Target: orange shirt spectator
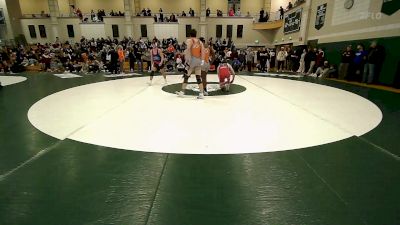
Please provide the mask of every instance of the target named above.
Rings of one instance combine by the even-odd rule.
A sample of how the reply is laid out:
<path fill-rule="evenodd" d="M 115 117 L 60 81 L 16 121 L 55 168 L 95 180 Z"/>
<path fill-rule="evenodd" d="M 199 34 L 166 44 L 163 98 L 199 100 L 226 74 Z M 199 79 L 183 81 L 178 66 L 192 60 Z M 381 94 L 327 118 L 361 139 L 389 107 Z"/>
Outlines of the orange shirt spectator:
<path fill-rule="evenodd" d="M 118 51 L 118 57 L 120 62 L 124 62 L 125 60 L 125 54 L 122 48 L 119 48 Z"/>
<path fill-rule="evenodd" d="M 168 53 L 172 53 L 175 52 L 175 49 L 173 45 L 171 43 L 167 49 Z"/>

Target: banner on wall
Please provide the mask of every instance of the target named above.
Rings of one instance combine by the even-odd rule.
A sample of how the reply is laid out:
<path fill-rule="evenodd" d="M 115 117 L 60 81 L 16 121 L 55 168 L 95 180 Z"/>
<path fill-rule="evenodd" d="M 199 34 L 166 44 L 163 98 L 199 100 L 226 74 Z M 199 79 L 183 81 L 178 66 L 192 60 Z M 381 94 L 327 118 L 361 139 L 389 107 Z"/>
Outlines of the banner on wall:
<path fill-rule="evenodd" d="M 326 13 L 327 5 L 327 3 L 320 5 L 317 8 L 316 18 L 315 23 L 315 28 L 318 30 L 320 30 L 324 25 Z"/>
<path fill-rule="evenodd" d="M 400 1 L 398 0 L 383 0 L 381 11 L 383 13 L 387 15 L 391 15 L 398 11 L 400 8 Z"/>
<path fill-rule="evenodd" d="M 285 21 L 284 26 L 284 34 L 287 34 L 297 32 L 300 30 L 301 21 L 302 13 L 302 8 L 301 8 L 289 14 L 286 14 L 284 20 Z"/>

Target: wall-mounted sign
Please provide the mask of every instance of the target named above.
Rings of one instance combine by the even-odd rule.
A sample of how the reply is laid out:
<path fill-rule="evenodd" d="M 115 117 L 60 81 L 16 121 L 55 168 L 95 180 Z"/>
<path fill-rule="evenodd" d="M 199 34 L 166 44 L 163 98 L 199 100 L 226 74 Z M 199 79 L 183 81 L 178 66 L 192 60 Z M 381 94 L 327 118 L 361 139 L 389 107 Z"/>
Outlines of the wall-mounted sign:
<path fill-rule="evenodd" d="M 398 11 L 400 8 L 400 1 L 398 0 L 383 0 L 381 11 L 383 13 L 387 15 L 391 15 Z"/>
<path fill-rule="evenodd" d="M 327 3 L 320 5 L 317 8 L 315 24 L 315 28 L 318 30 L 320 30 L 324 25 L 326 13 L 327 5 Z"/>
<path fill-rule="evenodd" d="M 299 9 L 298 9 L 289 14 L 286 14 L 284 18 L 285 23 L 284 24 L 284 34 L 287 34 L 297 32 L 300 30 L 302 13 L 302 8 L 301 8 Z"/>

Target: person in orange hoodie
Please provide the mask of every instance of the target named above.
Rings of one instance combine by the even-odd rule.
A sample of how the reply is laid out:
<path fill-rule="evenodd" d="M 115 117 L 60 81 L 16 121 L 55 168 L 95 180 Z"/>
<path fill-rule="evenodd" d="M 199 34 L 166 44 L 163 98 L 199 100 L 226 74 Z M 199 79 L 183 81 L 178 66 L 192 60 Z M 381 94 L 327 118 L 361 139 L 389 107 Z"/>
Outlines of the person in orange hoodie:
<path fill-rule="evenodd" d="M 124 67 L 125 57 L 125 53 L 122 46 L 118 46 L 118 58 L 120 66 L 120 73 L 124 74 Z"/>

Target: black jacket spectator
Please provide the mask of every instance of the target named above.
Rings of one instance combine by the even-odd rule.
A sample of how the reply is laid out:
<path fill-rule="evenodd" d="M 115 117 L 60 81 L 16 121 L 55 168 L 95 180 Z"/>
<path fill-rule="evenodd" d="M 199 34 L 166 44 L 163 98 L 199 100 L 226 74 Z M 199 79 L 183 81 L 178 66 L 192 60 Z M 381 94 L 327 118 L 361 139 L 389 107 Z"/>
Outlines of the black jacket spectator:
<path fill-rule="evenodd" d="M 206 13 L 206 17 L 209 17 L 211 12 L 210 8 L 207 8 Z"/>
<path fill-rule="evenodd" d="M 354 51 L 352 50 L 345 50 L 342 55 L 341 58 L 341 62 L 344 63 L 352 63 L 354 58 Z"/>

